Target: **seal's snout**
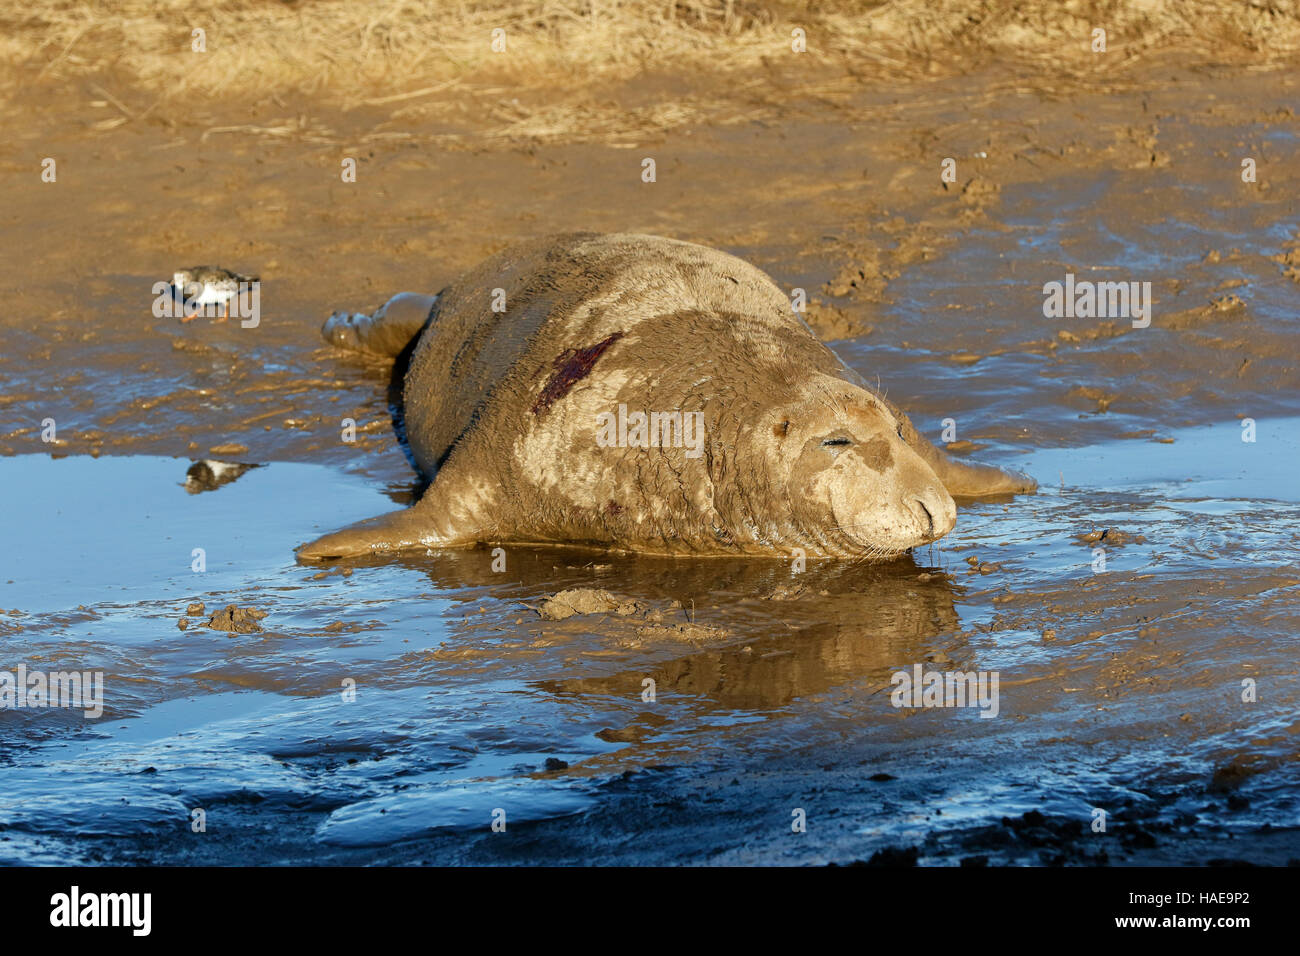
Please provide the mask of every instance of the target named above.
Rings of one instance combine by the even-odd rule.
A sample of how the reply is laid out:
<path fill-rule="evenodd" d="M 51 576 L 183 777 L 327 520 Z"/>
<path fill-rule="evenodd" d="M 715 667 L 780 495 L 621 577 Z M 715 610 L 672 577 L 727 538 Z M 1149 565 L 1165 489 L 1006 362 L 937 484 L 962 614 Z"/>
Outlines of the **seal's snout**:
<path fill-rule="evenodd" d="M 917 519 L 924 539 L 922 543 L 929 543 L 939 539 L 948 533 L 956 526 L 956 508 L 952 498 L 942 486 L 936 484 L 927 488 L 911 500 L 910 507 Z"/>

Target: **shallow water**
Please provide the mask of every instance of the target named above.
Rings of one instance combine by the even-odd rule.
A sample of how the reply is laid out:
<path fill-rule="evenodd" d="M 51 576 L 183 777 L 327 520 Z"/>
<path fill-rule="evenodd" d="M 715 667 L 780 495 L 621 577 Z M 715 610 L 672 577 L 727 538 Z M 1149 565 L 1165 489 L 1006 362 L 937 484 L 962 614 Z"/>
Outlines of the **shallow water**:
<path fill-rule="evenodd" d="M 128 858 L 187 859 L 200 839 L 208 858 L 230 861 L 263 852 L 235 841 L 234 819 L 283 813 L 310 824 L 272 852 L 304 861 L 325 850 L 384 860 L 421 845 L 420 858 L 457 859 L 500 809 L 552 859 L 623 859 L 606 818 L 613 812 L 633 827 L 648 798 L 682 800 L 683 814 L 730 807 L 715 824 L 734 860 L 765 858 L 755 844 L 798 860 L 838 857 L 825 842 L 779 846 L 794 806 L 837 839 L 868 848 L 960 837 L 963 852 L 981 849 L 982 828 L 1029 811 L 1083 821 L 1099 805 L 1132 822 L 1226 827 L 1205 784 L 1225 764 L 1249 762 L 1229 828 L 1296 825 L 1296 539 L 1300 518 L 1293 472 L 1300 420 L 1261 421 L 1255 446 L 1243 445 L 1237 423 L 1173 432 L 1173 444 L 1133 440 L 1034 453 L 1022 463 L 1045 483 L 1038 496 L 966 507 L 944 545 L 883 567 L 812 567 L 797 576 L 782 562 L 652 560 L 565 550 L 510 550 L 502 573 L 483 549 L 359 564 L 350 575 L 295 564 L 291 545 L 392 504 L 383 492 L 327 467 L 274 463 L 199 495 L 183 489 L 187 460 L 156 458 L 0 458 L 2 481 L 27 506 L 0 517 L 4 539 L 40 543 L 0 564 L 0 646 L 6 666 L 105 671 L 105 715 L 96 721 L 63 709 L 0 712 L 0 860 L 77 862 L 108 845 Z M 917 663 L 949 670 L 996 670 L 1001 676 L 1000 715 L 987 721 L 975 709 L 901 710 L 889 705 L 890 675 Z M 607 614 L 544 622 L 533 610 L 547 594 L 572 586 L 598 586 L 723 632 L 693 643 Z M 235 634 L 175 623 L 195 598 L 211 612 L 230 602 L 266 609 L 263 633 Z M 1109 527 L 1147 537 L 1109 550 L 1107 571 L 1094 573 L 1092 545 L 1075 536 Z M 1268 688 L 1254 705 L 1232 704 L 1242 673 Z M 703 849 L 659 848 L 654 859 L 710 859 Z M 186 825 L 195 807 L 207 810 L 208 833 L 195 836 Z M 191 570 L 194 547 L 207 550 L 207 570 Z M 645 677 L 656 681 L 655 703 L 640 699 Z M 973 555 L 992 571 L 977 574 L 964 559 Z"/>

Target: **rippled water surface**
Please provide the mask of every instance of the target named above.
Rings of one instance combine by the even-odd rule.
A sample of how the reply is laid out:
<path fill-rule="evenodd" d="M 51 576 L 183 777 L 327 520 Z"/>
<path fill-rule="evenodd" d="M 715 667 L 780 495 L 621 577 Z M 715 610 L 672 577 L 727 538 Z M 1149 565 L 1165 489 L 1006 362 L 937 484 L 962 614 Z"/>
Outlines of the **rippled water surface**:
<path fill-rule="evenodd" d="M 716 832 L 725 847 L 753 846 L 754 817 L 764 820 L 777 858 L 818 858 L 826 846 L 790 844 L 778 835 L 794 806 L 856 835 L 860 846 L 907 844 L 1033 811 L 1074 819 L 1100 805 L 1143 818 L 1196 820 L 1215 771 L 1246 759 L 1251 796 L 1233 817 L 1241 825 L 1295 821 L 1295 539 L 1300 511 L 1290 465 L 1298 453 L 1296 419 L 1261 423 L 1257 444 L 1243 445 L 1236 422 L 1180 433 L 1172 444 L 1131 441 L 1031 455 L 1023 465 L 1046 480 L 1039 496 L 968 507 L 945 546 L 884 567 L 812 567 L 796 577 L 785 563 L 649 560 L 572 551 L 510 551 L 502 573 L 487 550 L 417 556 L 326 571 L 293 563 L 291 544 L 388 506 L 383 493 L 325 467 L 273 463 L 214 490 L 191 495 L 183 486 L 187 460 L 17 457 L 0 461 L 4 481 L 27 505 L 3 515 L 4 538 L 42 543 L 0 565 L 3 658 L 36 669 L 103 670 L 106 713 L 97 721 L 63 709 L 4 712 L 0 850 L 9 861 L 80 860 L 100 845 L 133 855 L 232 861 L 266 852 L 247 845 L 250 813 L 298 821 L 279 852 L 304 861 L 322 849 L 379 861 L 417 846 L 432 859 L 453 858 L 504 809 L 509 827 L 573 817 L 533 849 L 562 858 L 620 859 L 605 813 L 657 816 L 656 800 L 678 801 L 686 818 L 720 809 Z M 945 670 L 996 670 L 1001 676 L 1000 716 L 984 721 L 975 710 L 899 710 L 889 705 L 890 674 L 918 662 Z M 664 611 L 667 620 L 716 628 L 698 640 L 605 613 L 546 622 L 534 610 L 546 595 L 573 586 L 598 586 Z M 192 600 L 265 609 L 264 631 L 240 635 L 176 623 Z M 1145 536 L 1111 551 L 1105 573 L 1094 573 L 1092 543 L 1073 538 L 1104 527 Z M 1255 705 L 1234 704 L 1242 674 L 1269 688 Z M 208 833 L 192 834 L 187 825 L 195 808 L 206 809 Z M 1246 634 L 1228 622 L 1246 605 L 1254 622 Z M 206 571 L 192 570 L 194 548 L 205 550 Z M 642 701 L 644 679 L 655 680 L 656 701 Z M 1143 582 L 1172 578 L 1185 583 L 1157 589 Z M 1231 467 L 1196 466 L 1223 457 Z"/>

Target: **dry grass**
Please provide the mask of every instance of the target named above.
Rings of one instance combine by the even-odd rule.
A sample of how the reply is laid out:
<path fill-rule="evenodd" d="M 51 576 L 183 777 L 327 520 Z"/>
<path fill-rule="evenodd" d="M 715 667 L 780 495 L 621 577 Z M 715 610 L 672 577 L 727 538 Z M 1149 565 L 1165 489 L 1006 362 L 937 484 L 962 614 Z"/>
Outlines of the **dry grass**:
<path fill-rule="evenodd" d="M 369 96 L 379 91 L 405 93 L 452 80 L 525 80 L 544 72 L 552 82 L 559 77 L 627 76 L 646 68 L 692 65 L 723 70 L 757 62 L 758 56 L 788 49 L 788 19 L 795 3 L 653 2 L 646 0 L 597 0 L 567 3 L 560 0 L 482 0 L 475 2 L 316 0 L 288 4 L 271 0 L 119 0 L 97 4 L 36 0 L 6 17 L 0 36 L 0 60 L 20 65 L 26 74 L 53 78 L 112 69 L 123 71 L 145 88 L 182 92 L 332 91 L 345 98 Z M 192 30 L 205 29 L 207 53 L 192 52 Z M 506 52 L 492 51 L 492 31 L 505 30 Z"/>
<path fill-rule="evenodd" d="M 10 64 L 10 80 L 59 80 L 79 75 L 111 72 L 158 94 L 296 92 L 329 93 L 345 103 L 434 93 L 453 82 L 579 82 L 597 79 L 625 79 L 644 71 L 738 72 L 766 63 L 794 62 L 790 36 L 795 26 L 807 30 L 807 63 L 833 63 L 855 72 L 935 74 L 1009 58 L 1055 70 L 1086 70 L 1174 47 L 1202 60 L 1288 58 L 1300 48 L 1300 14 L 1296 0 L 1190 0 L 811 0 L 451 0 L 444 2 L 329 0 L 108 0 L 99 3 L 68 0 L 11 0 L 0 19 L 0 62 Z M 1096 26 L 1107 28 L 1111 57 L 1104 62 L 1089 52 L 1090 32 Z M 206 30 L 207 53 L 191 52 L 191 29 Z M 507 52 L 492 51 L 492 30 L 505 30 Z"/>

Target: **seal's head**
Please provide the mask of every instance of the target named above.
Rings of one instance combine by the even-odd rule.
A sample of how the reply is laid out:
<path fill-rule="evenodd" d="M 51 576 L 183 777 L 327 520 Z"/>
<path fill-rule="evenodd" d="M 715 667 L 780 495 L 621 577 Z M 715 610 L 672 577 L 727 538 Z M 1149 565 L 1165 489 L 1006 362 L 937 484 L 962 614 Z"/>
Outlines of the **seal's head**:
<path fill-rule="evenodd" d="M 753 435 L 759 451 L 766 460 L 774 492 L 784 492 L 796 538 L 804 538 L 814 547 L 836 555 L 887 558 L 939 539 L 956 525 L 955 504 L 934 470 L 903 438 L 907 430 L 886 404 L 867 390 L 827 375 L 817 373 L 799 387 L 799 398 L 768 408 Z"/>

